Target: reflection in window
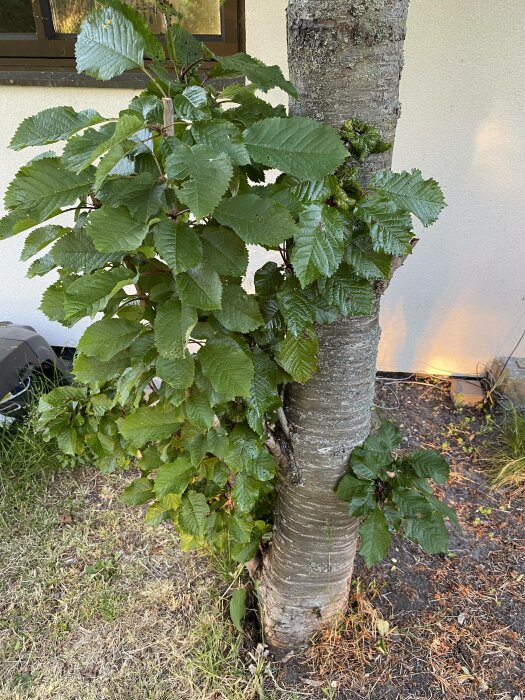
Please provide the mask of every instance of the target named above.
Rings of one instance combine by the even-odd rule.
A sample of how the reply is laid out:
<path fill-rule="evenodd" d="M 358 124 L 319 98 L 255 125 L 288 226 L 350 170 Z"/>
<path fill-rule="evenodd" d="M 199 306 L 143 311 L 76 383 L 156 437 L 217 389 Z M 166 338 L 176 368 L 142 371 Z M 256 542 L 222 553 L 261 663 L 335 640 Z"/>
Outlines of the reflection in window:
<path fill-rule="evenodd" d="M 221 35 L 220 0 L 169 0 L 174 8 L 183 14 L 183 26 L 194 34 Z M 95 7 L 95 0 L 50 0 L 54 27 L 55 31 L 59 34 L 72 34 L 77 33 L 84 16 Z M 163 32 L 162 16 L 155 9 L 155 0 L 124 0 L 130 5 L 142 13 L 148 20 L 154 32 L 158 34 Z M 18 4 L 18 0 L 9 0 L 13 5 Z M 2 5 L 6 0 L 0 0 Z"/>
<path fill-rule="evenodd" d="M 35 33 L 36 31 L 33 13 L 31 0 L 0 0 L 0 33 Z"/>

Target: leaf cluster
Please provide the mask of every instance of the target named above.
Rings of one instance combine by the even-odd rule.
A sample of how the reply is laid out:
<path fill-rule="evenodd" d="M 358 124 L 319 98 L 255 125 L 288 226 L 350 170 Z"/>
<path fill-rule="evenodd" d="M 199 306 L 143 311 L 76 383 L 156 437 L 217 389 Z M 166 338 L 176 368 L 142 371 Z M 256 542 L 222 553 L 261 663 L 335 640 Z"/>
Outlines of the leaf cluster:
<path fill-rule="evenodd" d="M 30 260 L 29 277 L 54 272 L 56 279 L 42 296 L 41 310 L 51 319 L 68 326 L 86 318 L 92 321 L 80 339 L 73 369 L 77 386 L 58 388 L 41 400 L 41 425 L 48 439 L 55 438 L 68 456 L 92 456 L 106 471 L 133 461 L 143 473 L 124 493 L 128 503 L 149 504 L 146 517 L 153 524 L 169 519 L 176 523 L 188 548 L 208 542 L 241 562 L 251 558 L 272 524 L 276 463 L 268 448 L 287 381 L 306 382 L 316 370 L 317 324 L 334 322 L 343 315 L 368 315 L 373 311 L 376 281 L 389 279 L 391 257 L 411 252 L 412 211 L 426 226 L 434 221 L 445 203 L 438 185 L 415 172 L 377 174 L 366 192 L 359 187 L 353 136 L 304 117 L 288 117 L 282 106 L 273 107 L 259 96 L 275 86 L 296 97 L 296 92 L 277 66 L 268 66 L 243 53 L 227 57 L 215 56 L 170 16 L 163 42 L 153 35 L 139 13 L 119 0 L 101 0 L 102 8 L 85 18 L 76 46 L 77 70 L 106 81 L 129 69 L 144 70 L 152 81 L 117 117 L 107 118 L 92 110 L 77 112 L 70 107 L 49 108 L 21 122 L 10 144 L 15 149 L 66 142 L 60 149 L 43 153 L 21 168 L 5 194 L 6 216 L 0 220 L 0 239 L 27 231 L 21 259 Z M 255 273 L 254 293 L 247 293 L 245 278 L 252 245 L 268 250 L 280 262 L 268 262 Z M 73 224 L 56 223 L 57 216 L 73 210 Z M 168 103 L 173 104 L 173 122 L 166 122 Z"/>
<path fill-rule="evenodd" d="M 438 452 L 423 449 L 407 454 L 395 454 L 401 443 L 400 431 L 392 422 L 384 421 L 375 432 L 370 435 L 361 446 L 354 449 L 350 457 L 348 473 L 343 476 L 337 487 L 336 494 L 347 503 L 350 515 L 362 519 L 359 531 L 361 542 L 360 553 L 369 567 L 386 557 L 391 541 L 391 532 L 400 532 L 408 539 L 420 545 L 423 550 L 432 554 L 448 551 L 448 532 L 444 519 L 448 518 L 459 528 L 459 523 L 454 510 L 434 496 L 429 479 L 440 485 L 449 479 L 449 467 L 447 462 Z"/>

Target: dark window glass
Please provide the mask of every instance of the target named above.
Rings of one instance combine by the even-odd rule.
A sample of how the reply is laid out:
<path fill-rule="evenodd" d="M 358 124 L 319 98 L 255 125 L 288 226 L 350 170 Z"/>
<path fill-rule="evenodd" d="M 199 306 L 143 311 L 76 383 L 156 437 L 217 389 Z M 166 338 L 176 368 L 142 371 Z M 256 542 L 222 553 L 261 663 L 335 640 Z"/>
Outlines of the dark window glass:
<path fill-rule="evenodd" d="M 0 33 L 35 33 L 36 29 L 33 13 L 31 0 L 0 0 Z"/>
<path fill-rule="evenodd" d="M 220 0 L 170 0 L 174 8 L 182 13 L 184 26 L 194 34 L 207 35 L 221 35 L 221 25 Z M 54 28 L 57 34 L 73 34 L 77 32 L 84 16 L 96 6 L 95 0 L 50 0 Z M 155 0 L 124 0 L 130 5 L 146 16 L 154 32 L 158 34 L 163 33 L 162 16 L 155 11 Z"/>

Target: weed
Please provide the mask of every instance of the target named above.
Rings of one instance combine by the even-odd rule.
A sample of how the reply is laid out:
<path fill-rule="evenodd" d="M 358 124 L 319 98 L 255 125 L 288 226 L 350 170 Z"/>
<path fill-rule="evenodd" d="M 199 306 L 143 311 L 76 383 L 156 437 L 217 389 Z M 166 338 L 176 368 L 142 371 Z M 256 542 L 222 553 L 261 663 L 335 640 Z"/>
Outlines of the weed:
<path fill-rule="evenodd" d="M 513 409 L 503 424 L 497 437 L 494 451 L 488 458 L 491 464 L 492 480 L 495 488 L 506 486 L 514 488 L 517 493 L 525 494 L 525 417 Z"/>

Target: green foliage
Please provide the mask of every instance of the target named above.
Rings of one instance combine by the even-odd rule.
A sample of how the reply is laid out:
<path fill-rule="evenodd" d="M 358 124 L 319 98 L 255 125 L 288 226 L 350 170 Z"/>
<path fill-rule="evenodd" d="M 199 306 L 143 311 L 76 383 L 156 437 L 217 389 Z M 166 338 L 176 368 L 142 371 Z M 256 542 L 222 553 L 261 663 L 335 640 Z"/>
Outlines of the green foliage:
<path fill-rule="evenodd" d="M 386 421 L 364 441 L 363 445 L 354 449 L 350 458 L 348 473 L 343 476 L 338 485 L 336 492 L 341 499 L 348 502 L 349 514 L 362 519 L 359 531 L 361 539 L 360 553 L 369 567 L 386 557 L 391 541 L 391 532 L 400 532 L 427 552 L 432 554 L 448 551 L 448 533 L 444 519 L 448 518 L 459 528 L 459 523 L 455 511 L 433 495 L 429 479 L 438 484 L 444 484 L 449 478 L 449 468 L 445 459 L 433 450 L 420 450 L 407 454 L 395 454 L 401 443 L 399 431 L 391 422 Z"/>
<path fill-rule="evenodd" d="M 46 439 L 55 439 L 67 455 L 94 460 L 107 471 L 133 462 L 142 472 L 122 496 L 130 504 L 149 504 L 145 520 L 154 525 L 168 519 L 176 524 L 187 549 L 207 543 L 240 563 L 252 558 L 271 528 L 277 464 L 267 445 L 280 434 L 276 427 L 287 382 L 307 382 L 316 370 L 317 337 L 315 324 L 333 322 L 345 315 L 368 315 L 372 312 L 377 280 L 389 280 L 391 256 L 409 252 L 412 233 L 411 212 L 428 225 L 444 205 L 438 186 L 418 173 L 378 174 L 366 194 L 359 185 L 356 162 L 385 147 L 376 131 L 353 119 L 339 132 L 312 119 L 287 117 L 283 106 L 273 107 L 254 93 L 277 87 L 296 97 L 296 92 L 277 66 L 269 67 L 243 53 L 227 57 L 215 56 L 180 26 L 171 8 L 165 44 L 168 56 L 141 16 L 122 0 L 100 0 L 100 8 L 83 22 L 76 45 L 77 69 L 107 81 L 128 69 L 145 70 L 152 82 L 114 119 L 66 107 L 48 109 L 22 122 L 10 144 L 16 150 L 65 140 L 64 149 L 39 156 L 21 168 L 4 196 L 7 213 L 0 222 L 0 239 L 28 231 L 21 259 L 33 259 L 29 276 L 55 271 L 57 278 L 45 293 L 40 307 L 50 318 L 67 325 L 100 315 L 82 334 L 74 364 L 75 387 L 59 387 L 42 398 L 40 424 Z M 352 459 L 353 472 L 339 487 L 349 493 L 352 511 L 375 506 L 373 484 L 391 464 L 392 445 L 375 436 Z M 255 273 L 255 293 L 250 295 L 242 285 L 248 264 L 248 245 L 264 246 L 281 263 L 269 262 Z M 373 536 L 368 561 L 376 560 L 389 538 L 384 509 L 362 525 Z M 407 463 L 419 485 L 428 477 L 444 480 L 444 466 L 420 453 Z M 433 531 L 441 537 L 435 516 L 410 524 L 412 538 L 425 543 Z M 165 128 L 162 97 L 173 99 L 174 122 Z M 56 225 L 52 218 L 74 209 L 70 226 Z M 242 79 L 220 90 L 209 77 Z M 238 592 L 232 615 L 240 625 L 243 603 Z M 267 174 L 272 167 L 282 171 L 274 183 Z M 389 459 L 371 460 L 370 451 Z M 417 506 L 403 501 L 403 511 Z"/>

